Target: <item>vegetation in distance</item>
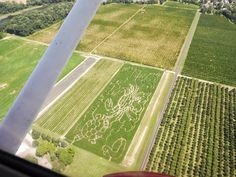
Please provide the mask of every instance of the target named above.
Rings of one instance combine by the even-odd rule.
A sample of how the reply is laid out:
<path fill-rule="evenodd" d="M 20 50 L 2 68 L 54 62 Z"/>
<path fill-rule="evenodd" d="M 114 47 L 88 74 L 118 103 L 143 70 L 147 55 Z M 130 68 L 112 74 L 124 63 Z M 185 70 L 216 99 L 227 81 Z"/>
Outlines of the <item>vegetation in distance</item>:
<path fill-rule="evenodd" d="M 191 177 L 212 176 L 235 176 L 236 172 L 236 119 L 236 89 L 222 86 L 184 77 L 179 77 L 173 92 L 172 93 L 168 106 L 161 123 L 154 145 L 150 154 L 148 163 L 146 169 L 150 171 L 154 171 L 163 172 L 178 177 L 187 176 Z"/>
<path fill-rule="evenodd" d="M 105 88 L 102 92 L 90 106 L 82 116 L 65 136 L 66 140 L 79 147 L 94 153 L 106 159 L 116 162 L 121 162 L 123 159 L 137 129 L 143 117 L 147 107 L 150 101 L 162 75 L 162 72 L 158 70 L 145 67 L 142 67 L 129 64 L 124 64 L 124 65 Z"/>
<path fill-rule="evenodd" d="M 41 29 L 43 29 L 59 21 L 64 19 L 67 16 L 73 5 L 73 2 L 64 2 L 60 3 L 57 3 L 48 5 L 42 8 L 34 10 L 24 13 L 11 17 L 1 25 L 0 24 L 0 29 L 5 32 L 22 36 L 27 36 Z"/>
<path fill-rule="evenodd" d="M 27 4 L 22 3 L 18 3 L 13 1 L 0 2 L 0 14 L 3 14 L 14 13 L 14 12 L 22 10 L 32 6 L 37 6 L 47 4 L 57 3 L 62 2 L 74 2 L 74 0 L 27 0 L 26 3 Z"/>
<path fill-rule="evenodd" d="M 152 5 L 146 7 L 142 10 L 130 21 L 109 38 L 94 51 L 94 53 L 112 57 L 136 62 L 144 64 L 163 68 L 168 69 L 173 69 L 178 56 L 184 41 L 192 22 L 194 16 L 196 12 L 191 10 L 180 9 L 167 7 L 156 6 Z"/>
<path fill-rule="evenodd" d="M 13 2 L 0 2 L 0 14 L 4 14 L 11 13 L 27 8 L 27 6 L 25 4 Z"/>
<path fill-rule="evenodd" d="M 15 38 L 9 38 L 11 39 L 0 40 L 0 122 L 5 115 L 15 99 L 21 89 L 41 57 L 45 50 L 46 50 L 46 46 L 41 45 L 34 43 Z M 78 54 L 79 53 L 74 53 L 72 57 L 63 71 L 59 79 L 63 77 L 68 73 L 80 63 L 85 59 Z"/>
<path fill-rule="evenodd" d="M 203 1 L 201 5 L 201 11 L 204 15 L 205 13 L 210 14 L 222 15 L 224 16 L 232 22 L 236 24 L 236 4 L 234 0 L 224 1 L 224 2 L 220 0 L 217 0 L 213 1 Z"/>
<path fill-rule="evenodd" d="M 83 112 L 91 103 L 99 92 L 119 69 L 123 63 L 106 60 L 100 60 L 94 67 L 90 69 L 90 71 L 83 76 L 74 87 L 61 98 L 46 112 L 36 121 L 35 127 L 43 128 L 50 131 L 59 136 L 62 135 L 69 130 L 72 124 L 80 117 Z"/>
<path fill-rule="evenodd" d="M 236 25 L 232 24 L 228 20 L 221 16 L 201 15 L 193 40 L 191 44 L 185 64 L 182 73 L 185 75 L 202 79 L 220 83 L 229 85 L 236 86 L 236 73 L 235 75 L 236 62 L 235 58 L 236 54 Z"/>
<path fill-rule="evenodd" d="M 164 6 L 166 6 L 176 8 L 184 8 L 188 9 L 193 10 L 199 9 L 199 5 L 197 4 L 190 3 L 186 2 L 170 1 L 166 1 L 168 2 L 165 2 Z"/>

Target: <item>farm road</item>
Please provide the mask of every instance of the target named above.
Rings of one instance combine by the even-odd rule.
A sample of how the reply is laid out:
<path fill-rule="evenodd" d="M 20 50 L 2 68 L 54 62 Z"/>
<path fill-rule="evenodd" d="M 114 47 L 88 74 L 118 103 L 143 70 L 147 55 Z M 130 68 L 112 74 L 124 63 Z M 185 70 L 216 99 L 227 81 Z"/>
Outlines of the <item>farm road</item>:
<path fill-rule="evenodd" d="M 43 7 L 44 6 L 34 6 L 36 7 L 27 8 L 13 13 L 7 14 L 0 16 L 0 21 L 5 19 L 9 17 L 9 16 L 13 16 L 18 15 L 25 12 L 30 11 Z"/>
<path fill-rule="evenodd" d="M 155 142 L 155 139 L 157 135 L 162 119 L 167 108 L 172 91 L 173 90 L 179 74 L 180 74 L 189 49 L 195 32 L 197 27 L 198 22 L 200 17 L 200 13 L 198 12 L 196 12 L 195 16 L 192 23 L 186 38 L 181 50 L 180 54 L 177 60 L 174 70 L 175 74 L 173 79 L 171 83 L 171 86 L 169 90 L 163 105 L 161 112 L 158 116 L 157 119 L 157 123 L 154 129 L 153 134 L 146 152 L 142 163 L 140 168 L 141 170 L 145 170 L 149 155 Z"/>
<path fill-rule="evenodd" d="M 96 63 L 97 59 L 93 57 L 89 57 L 86 59 L 79 65 L 68 74 L 60 81 L 56 84 L 50 93 L 43 105 L 41 109 L 41 111 L 38 117 L 45 111 L 46 111 L 48 107 L 49 107 L 57 100 L 77 82 L 89 69 L 90 68 Z"/>

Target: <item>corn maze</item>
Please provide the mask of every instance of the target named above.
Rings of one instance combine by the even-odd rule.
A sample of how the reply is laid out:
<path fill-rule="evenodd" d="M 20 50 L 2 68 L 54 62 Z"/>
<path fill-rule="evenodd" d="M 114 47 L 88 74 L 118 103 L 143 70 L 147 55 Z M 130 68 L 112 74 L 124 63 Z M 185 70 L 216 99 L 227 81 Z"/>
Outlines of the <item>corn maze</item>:
<path fill-rule="evenodd" d="M 172 93 L 168 107 L 164 116 L 160 127 L 152 150 L 150 154 L 148 163 L 146 167 L 147 170 L 152 171 L 164 172 L 176 176 L 232 176 L 230 177 L 236 176 L 236 93 L 236 89 L 200 81 L 183 77 L 179 77 L 174 90 Z"/>
<path fill-rule="evenodd" d="M 66 136 L 67 140 L 77 146 L 87 150 L 107 159 L 117 162 L 121 162 L 138 127 L 153 94 L 156 88 L 162 74 L 159 70 L 135 66 L 129 64 L 125 64 L 106 87 L 100 95 L 96 99 L 84 114 L 72 128 Z"/>

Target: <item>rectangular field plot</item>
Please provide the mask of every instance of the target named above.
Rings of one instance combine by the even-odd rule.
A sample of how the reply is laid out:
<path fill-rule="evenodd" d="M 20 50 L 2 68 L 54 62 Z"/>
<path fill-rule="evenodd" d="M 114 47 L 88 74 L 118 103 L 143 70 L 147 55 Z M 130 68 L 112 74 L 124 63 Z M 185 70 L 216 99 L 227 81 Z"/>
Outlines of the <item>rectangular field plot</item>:
<path fill-rule="evenodd" d="M 236 86 L 236 38 L 236 25 L 232 24 L 225 18 L 221 16 L 205 15 L 201 15 L 199 23 L 189 50 L 188 54 L 183 70 L 183 74 L 189 76 L 220 83 L 228 85 Z"/>
<path fill-rule="evenodd" d="M 233 177 L 236 173 L 235 164 L 236 166 L 236 131 L 236 89 L 234 88 L 223 87 L 219 85 L 209 83 L 183 77 L 179 77 L 173 92 L 172 93 L 168 107 L 163 118 L 153 147 L 149 157 L 149 161 L 146 167 L 146 170 L 162 172 L 178 177 L 188 176 L 189 177 L 208 177 L 227 176 Z"/>
<path fill-rule="evenodd" d="M 89 52 L 99 44 L 104 39 L 108 36 L 118 27 L 137 11 L 142 6 L 138 5 L 112 4 L 107 4 L 109 5 L 104 5 L 100 7 L 96 15 L 88 28 L 85 33 L 77 49 L 83 51 Z M 62 23 L 57 23 L 59 24 L 54 25 L 49 28 L 37 33 L 36 33 L 28 38 L 39 41 L 41 42 L 50 43 L 52 39 L 53 39 L 61 24 Z"/>
<path fill-rule="evenodd" d="M 117 58 L 128 60 L 149 65 L 155 66 L 167 69 L 172 69 L 174 66 L 184 41 L 192 22 L 194 16 L 196 12 L 191 10 L 180 9 L 174 8 L 155 6 L 151 5 L 146 7 L 142 10 L 130 21 L 120 29 L 94 51 L 95 53 Z"/>
<path fill-rule="evenodd" d="M 73 123 L 75 121 L 79 118 L 88 105 L 89 105 L 99 92 L 118 70 L 123 64 L 119 62 L 115 62 L 108 60 L 100 60 L 88 73 L 83 76 L 73 88 L 67 93 L 51 108 L 40 117 L 36 123 L 35 127 L 46 129 L 56 134 L 61 135 L 67 131 Z"/>
<path fill-rule="evenodd" d="M 0 121 L 2 120 L 18 94 L 39 60 L 46 49 L 46 46 L 22 40 L 22 39 L 11 38 L 4 40 L 0 40 Z M 71 59 L 68 63 L 59 79 L 60 79 L 70 72 L 74 68 L 83 61 L 84 57 L 81 57 L 78 53 L 74 53 Z"/>
<path fill-rule="evenodd" d="M 162 72 L 158 70 L 145 67 L 141 67 L 129 64 L 125 64 L 87 110 L 67 134 L 66 139 L 73 144 L 96 154 L 104 158 L 117 162 L 121 162 L 130 144 L 144 114 L 161 77 Z"/>

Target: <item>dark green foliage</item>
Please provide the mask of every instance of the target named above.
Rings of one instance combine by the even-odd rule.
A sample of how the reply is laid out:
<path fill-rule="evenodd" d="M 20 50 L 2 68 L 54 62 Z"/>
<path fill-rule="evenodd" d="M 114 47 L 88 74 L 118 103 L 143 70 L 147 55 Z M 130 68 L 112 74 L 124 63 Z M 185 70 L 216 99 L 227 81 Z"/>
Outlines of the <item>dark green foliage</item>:
<path fill-rule="evenodd" d="M 214 176 L 234 176 L 236 168 L 236 138 L 235 133 L 236 123 L 235 119 L 236 101 L 236 88 L 229 88 L 214 84 L 199 81 L 183 77 L 179 77 L 173 92 L 169 103 L 163 118 L 161 124 L 157 137 L 149 157 L 149 161 L 145 169 L 149 170 L 163 172 L 178 177 L 187 176 L 191 177 Z"/>
<path fill-rule="evenodd" d="M 4 38 L 4 37 L 7 35 L 2 32 L 0 32 L 0 40 Z"/>
<path fill-rule="evenodd" d="M 27 5 L 21 3 L 11 2 L 0 2 L 0 14 L 4 14 L 11 13 L 27 8 Z"/>
<path fill-rule="evenodd" d="M 35 140 L 39 138 L 41 134 L 36 130 L 33 129 L 31 134 L 33 139 Z"/>
<path fill-rule="evenodd" d="M 38 146 L 36 151 L 36 155 L 39 157 L 41 157 L 46 154 L 48 153 L 52 153 L 55 152 L 56 148 L 56 146 L 54 144 L 47 141 L 41 141 Z"/>
<path fill-rule="evenodd" d="M 55 153 L 58 159 L 66 166 L 72 163 L 73 161 L 73 160 L 75 153 L 73 149 L 71 148 L 66 148 L 68 149 L 63 148 L 59 148 L 56 152 L 57 153 Z"/>
<path fill-rule="evenodd" d="M 228 20 L 221 16 L 207 15 L 201 15 L 199 23 L 189 50 L 188 54 L 183 70 L 183 74 L 194 77 L 215 82 L 217 82 L 229 85 L 236 86 L 236 73 L 235 75 L 236 61 L 235 59 L 236 55 L 236 25 L 232 24 Z"/>
<path fill-rule="evenodd" d="M 34 147 L 37 147 L 39 144 L 40 143 L 36 140 L 35 139 L 32 143 L 33 148 Z"/>
<path fill-rule="evenodd" d="M 2 27 L 6 32 L 22 36 L 27 36 L 41 29 L 43 29 L 59 21 L 64 19 L 67 15 L 72 7 L 73 3 L 71 2 L 65 2 L 61 3 L 53 4 L 47 6 L 46 5 L 44 9 L 36 10 L 16 16 L 13 17 Z"/>

